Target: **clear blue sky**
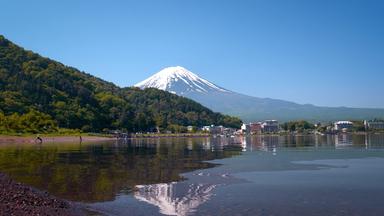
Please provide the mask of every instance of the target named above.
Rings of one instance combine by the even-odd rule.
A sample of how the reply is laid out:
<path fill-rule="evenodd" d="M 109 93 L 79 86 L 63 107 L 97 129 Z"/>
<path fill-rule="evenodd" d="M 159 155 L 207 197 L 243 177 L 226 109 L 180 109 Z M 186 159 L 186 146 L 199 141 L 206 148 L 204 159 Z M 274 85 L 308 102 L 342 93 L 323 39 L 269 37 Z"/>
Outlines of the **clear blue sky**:
<path fill-rule="evenodd" d="M 60 1 L 44 0 L 2 0 L 0 7 L 0 33 L 23 47 L 82 70 L 122 86 L 130 86 L 146 78 L 164 67 L 180 65 L 217 84 L 228 89 L 253 96 L 276 98 L 303 103 L 331 106 L 372 107 L 384 107 L 384 1 L 376 0 L 262 0 L 151 0 L 124 1 L 70 0 Z"/>

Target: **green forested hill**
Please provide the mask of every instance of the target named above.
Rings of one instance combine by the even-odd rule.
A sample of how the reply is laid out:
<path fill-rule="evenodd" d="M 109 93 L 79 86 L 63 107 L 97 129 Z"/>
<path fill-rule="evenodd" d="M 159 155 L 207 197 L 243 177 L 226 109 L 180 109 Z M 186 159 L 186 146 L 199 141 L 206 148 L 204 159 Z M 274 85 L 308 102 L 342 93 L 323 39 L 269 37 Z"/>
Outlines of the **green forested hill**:
<path fill-rule="evenodd" d="M 129 131 L 148 131 L 158 126 L 162 129 L 174 128 L 180 125 L 192 125 L 199 126 L 211 124 L 221 124 L 225 126 L 238 127 L 242 123 L 239 119 L 215 113 L 199 104 L 191 100 L 162 91 L 154 89 L 141 90 L 136 88 L 122 88 L 73 68 L 26 50 L 14 44 L 0 35 L 0 119 L 2 123 L 0 129 L 5 130 L 11 124 L 8 117 L 13 114 L 14 118 L 22 114 L 26 116 L 42 116 L 46 119 L 50 116 L 59 127 L 81 129 L 85 131 L 100 131 L 104 129 L 125 129 Z M 24 122 L 30 121 L 24 117 Z M 54 125 L 49 121 L 50 126 Z"/>

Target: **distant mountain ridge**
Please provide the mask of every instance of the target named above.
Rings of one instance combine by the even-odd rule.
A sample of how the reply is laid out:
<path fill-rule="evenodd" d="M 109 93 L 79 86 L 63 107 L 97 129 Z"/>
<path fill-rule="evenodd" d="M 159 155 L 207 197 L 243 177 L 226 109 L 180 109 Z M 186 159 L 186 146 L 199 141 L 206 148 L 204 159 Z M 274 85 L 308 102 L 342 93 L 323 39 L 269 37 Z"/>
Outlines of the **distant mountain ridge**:
<path fill-rule="evenodd" d="M 161 89 L 182 96 L 192 99 L 215 111 L 230 115 L 238 116 L 244 121 L 256 121 L 266 119 L 276 119 L 282 121 L 296 120 L 303 119 L 311 121 L 331 121 L 343 119 L 364 120 L 362 119 L 384 118 L 384 109 L 360 108 L 334 107 L 323 107 L 306 104 L 304 105 L 288 101 L 275 99 L 255 97 L 238 93 L 228 90 L 202 78 L 188 70 L 180 66 L 166 68 L 141 82 L 137 83 L 135 86 L 143 89 L 151 87 Z"/>

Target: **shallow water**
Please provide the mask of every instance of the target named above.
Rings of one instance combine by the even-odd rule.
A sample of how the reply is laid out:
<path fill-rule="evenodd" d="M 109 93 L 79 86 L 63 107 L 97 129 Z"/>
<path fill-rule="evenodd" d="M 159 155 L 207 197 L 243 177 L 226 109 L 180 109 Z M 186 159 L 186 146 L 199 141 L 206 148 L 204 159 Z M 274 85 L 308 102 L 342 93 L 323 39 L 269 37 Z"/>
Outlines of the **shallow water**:
<path fill-rule="evenodd" d="M 241 138 L 184 138 L 162 139 L 137 139 L 118 142 L 60 144 L 56 143 L 45 143 L 41 145 L 9 145 L 0 147 L 0 171 L 8 174 L 16 180 L 50 192 L 59 197 L 84 203 L 91 209 L 107 215 L 202 215 L 384 215 L 384 135 L 350 135 L 344 134 L 336 136 L 264 136 Z"/>

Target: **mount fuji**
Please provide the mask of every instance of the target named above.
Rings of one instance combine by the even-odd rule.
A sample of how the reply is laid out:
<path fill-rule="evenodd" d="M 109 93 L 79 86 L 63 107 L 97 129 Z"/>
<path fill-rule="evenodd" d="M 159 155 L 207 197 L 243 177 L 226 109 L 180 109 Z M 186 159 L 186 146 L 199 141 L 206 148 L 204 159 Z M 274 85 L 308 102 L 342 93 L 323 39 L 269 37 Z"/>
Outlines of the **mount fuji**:
<path fill-rule="evenodd" d="M 198 102 L 214 111 L 230 115 L 238 116 L 244 121 L 254 121 L 268 119 L 276 119 L 282 121 L 296 120 L 303 119 L 311 121 L 330 121 L 342 119 L 350 119 L 357 120 L 370 119 L 384 117 L 384 109 L 358 108 L 336 107 L 321 107 L 308 104 L 304 105 L 288 101 L 266 98 L 255 97 L 242 94 L 231 91 L 217 85 L 207 80 L 202 78 L 188 70 L 179 66 L 174 67 L 168 67 L 148 78 L 136 84 L 135 87 L 144 88 L 156 88 L 189 98 Z"/>
<path fill-rule="evenodd" d="M 178 66 L 174 67 L 169 67 L 164 69 L 145 80 L 141 82 L 136 84 L 135 87 L 144 88 L 156 88 L 161 90 L 168 91 L 175 94 L 182 95 L 187 95 L 192 93 L 203 94 L 213 93 L 217 92 L 224 93 L 228 93 L 231 92 L 214 84 L 202 78 L 182 67 Z"/>

